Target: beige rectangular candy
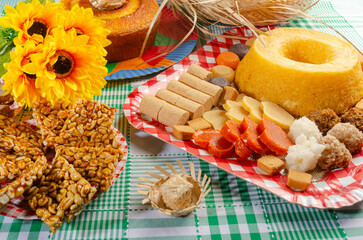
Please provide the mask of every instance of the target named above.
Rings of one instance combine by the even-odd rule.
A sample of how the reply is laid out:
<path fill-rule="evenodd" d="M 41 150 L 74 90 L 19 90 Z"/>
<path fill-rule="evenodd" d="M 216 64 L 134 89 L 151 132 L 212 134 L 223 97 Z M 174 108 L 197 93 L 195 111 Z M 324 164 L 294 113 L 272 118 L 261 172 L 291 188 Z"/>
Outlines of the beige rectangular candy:
<path fill-rule="evenodd" d="M 155 96 L 169 103 L 187 111 L 191 114 L 190 115 L 189 119 L 194 119 L 202 116 L 203 115 L 204 109 L 202 105 L 170 91 L 162 88 L 163 89 L 159 89 Z"/>
<path fill-rule="evenodd" d="M 212 126 L 212 125 L 202 118 L 198 118 L 188 121 L 188 125 L 194 129 L 195 131 L 200 130 L 210 129 Z"/>
<path fill-rule="evenodd" d="M 295 190 L 306 190 L 306 189 L 309 185 L 310 184 L 312 179 L 312 175 L 311 174 L 300 171 L 294 169 L 290 169 L 289 172 L 287 181 L 287 185 L 291 188 Z"/>
<path fill-rule="evenodd" d="M 192 64 L 189 68 L 187 72 L 190 74 L 195 76 L 205 81 L 209 81 L 213 76 L 212 72 L 211 72 L 196 64 Z"/>
<path fill-rule="evenodd" d="M 276 157 L 271 155 L 267 155 L 262 157 L 257 160 L 257 167 L 269 175 L 274 175 L 278 173 L 282 170 L 285 165 L 284 161 Z"/>
<path fill-rule="evenodd" d="M 179 81 L 197 90 L 207 94 L 213 97 L 213 104 L 214 106 L 218 105 L 220 97 L 222 93 L 223 89 L 220 87 L 216 85 L 210 83 L 206 81 L 203 81 L 199 78 L 192 75 L 188 73 L 182 73 L 180 77 L 179 76 Z"/>
<path fill-rule="evenodd" d="M 140 103 L 139 108 L 140 112 L 156 120 L 158 120 L 158 114 L 165 101 L 161 100 L 150 94 L 148 94 L 143 97 Z"/>
<path fill-rule="evenodd" d="M 170 104 L 166 102 L 165 101 L 159 112 L 157 120 L 161 123 L 168 126 L 172 127 L 175 125 L 182 125 L 186 124 L 189 118 L 189 112 Z"/>
<path fill-rule="evenodd" d="M 177 139 L 182 140 L 188 140 L 193 138 L 193 133 L 194 135 L 195 131 L 192 127 L 184 125 L 177 125 L 173 126 L 173 134 Z"/>
<path fill-rule="evenodd" d="M 205 111 L 209 111 L 213 105 L 213 98 L 210 96 L 197 90 L 190 87 L 178 81 L 174 80 L 173 80 L 168 83 L 168 84 L 166 89 L 184 97 L 192 101 L 199 103 L 203 106 L 204 110 Z"/>

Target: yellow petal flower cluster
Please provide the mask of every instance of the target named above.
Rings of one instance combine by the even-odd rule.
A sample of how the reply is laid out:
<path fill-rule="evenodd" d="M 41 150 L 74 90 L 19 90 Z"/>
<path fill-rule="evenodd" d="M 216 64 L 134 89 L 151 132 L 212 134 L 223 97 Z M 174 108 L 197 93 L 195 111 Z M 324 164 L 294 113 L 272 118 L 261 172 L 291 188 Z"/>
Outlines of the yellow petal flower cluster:
<path fill-rule="evenodd" d="M 3 89 L 14 96 L 14 98 L 20 105 L 32 107 L 35 102 L 45 99 L 53 104 L 60 102 L 67 104 L 73 103 L 80 99 L 92 99 L 94 95 L 99 95 L 106 82 L 104 78 L 107 74 L 105 55 L 108 53 L 103 48 L 111 43 L 107 38 L 109 31 L 104 28 L 104 21 L 94 18 L 92 10 L 81 8 L 77 5 L 69 11 L 64 10 L 61 4 L 48 2 L 44 5 L 40 4 L 38 0 L 34 0 L 30 3 L 19 2 L 15 9 L 6 5 L 5 16 L 0 18 L 0 25 L 7 28 L 12 28 L 18 32 L 18 36 L 14 41 L 16 47 L 11 53 L 11 62 L 5 65 L 7 72 L 3 77 L 5 82 Z"/>
<path fill-rule="evenodd" d="M 24 46 L 25 42 L 29 40 L 34 41 L 37 43 L 41 43 L 44 37 L 48 34 L 49 30 L 59 25 L 59 16 L 64 15 L 65 10 L 60 3 L 54 3 L 48 2 L 43 6 L 38 0 L 34 0 L 30 3 L 25 3 L 21 1 L 17 4 L 16 9 L 8 5 L 5 5 L 5 11 L 6 15 L 0 18 L 0 26 L 7 28 L 12 28 L 16 31 L 18 31 L 18 36 L 14 40 L 14 44 L 18 46 Z"/>
<path fill-rule="evenodd" d="M 14 100 L 20 105 L 31 105 L 28 103 L 33 103 L 42 100 L 39 89 L 36 88 L 35 84 L 36 74 L 36 70 L 34 64 L 30 60 L 30 55 L 41 51 L 40 47 L 36 45 L 33 41 L 27 41 L 23 47 L 19 46 L 15 47 L 14 51 L 10 52 L 11 58 L 12 59 L 10 63 L 5 64 L 5 68 L 8 70 L 3 77 L 5 81 L 3 88 L 6 93 L 10 93 L 14 96 Z"/>
<path fill-rule="evenodd" d="M 89 44 L 99 47 L 103 54 L 107 54 L 104 48 L 112 43 L 108 40 L 106 36 L 111 32 L 104 27 L 105 22 L 95 18 L 93 12 L 91 8 L 84 9 L 83 7 L 79 7 L 78 5 L 74 5 L 70 11 L 67 11 L 62 20 L 61 23 L 65 31 L 69 31 L 71 29 L 75 29 L 77 32 L 77 34 L 85 35 L 89 37 Z"/>

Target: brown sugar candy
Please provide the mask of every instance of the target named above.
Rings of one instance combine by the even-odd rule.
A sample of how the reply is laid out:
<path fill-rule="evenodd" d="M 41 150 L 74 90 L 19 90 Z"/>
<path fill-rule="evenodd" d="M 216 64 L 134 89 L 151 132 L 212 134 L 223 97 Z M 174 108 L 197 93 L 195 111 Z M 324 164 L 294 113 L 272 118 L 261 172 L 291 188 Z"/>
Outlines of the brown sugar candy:
<path fill-rule="evenodd" d="M 307 117 L 316 124 L 319 129 L 324 135 L 336 124 L 340 122 L 340 119 L 334 111 L 330 109 L 325 109 L 316 111 L 310 113 Z"/>
<path fill-rule="evenodd" d="M 266 173 L 271 176 L 276 174 L 280 172 L 283 168 L 285 165 L 284 161 L 276 157 L 271 155 L 267 155 L 262 157 L 257 160 L 257 167 Z"/>
<path fill-rule="evenodd" d="M 299 190 L 306 190 L 310 183 L 311 183 L 312 175 L 304 172 L 293 169 L 292 168 L 289 172 L 287 181 L 287 185 L 294 190 L 296 189 Z"/>
<path fill-rule="evenodd" d="M 358 107 L 353 107 L 344 113 L 341 117 L 341 121 L 344 122 L 348 122 L 355 126 L 361 131 L 363 131 L 363 109 L 362 109 Z"/>
<path fill-rule="evenodd" d="M 222 94 L 219 101 L 220 104 L 224 104 L 229 100 L 235 101 L 238 95 L 239 95 L 238 91 L 234 88 L 233 87 L 225 86 L 223 90 Z"/>
<path fill-rule="evenodd" d="M 182 140 L 188 140 L 193 138 L 193 133 L 194 135 L 195 131 L 192 127 L 184 125 L 177 125 L 173 126 L 173 134 L 177 139 Z"/>
<path fill-rule="evenodd" d="M 321 156 L 319 157 L 317 165 L 321 168 L 323 169 L 332 170 L 338 168 L 343 168 L 348 167 L 352 158 L 352 157 L 349 151 L 345 146 L 344 144 L 340 142 L 337 138 L 331 135 L 327 135 L 317 141 L 320 144 L 324 144 L 325 148 L 321 154 Z"/>

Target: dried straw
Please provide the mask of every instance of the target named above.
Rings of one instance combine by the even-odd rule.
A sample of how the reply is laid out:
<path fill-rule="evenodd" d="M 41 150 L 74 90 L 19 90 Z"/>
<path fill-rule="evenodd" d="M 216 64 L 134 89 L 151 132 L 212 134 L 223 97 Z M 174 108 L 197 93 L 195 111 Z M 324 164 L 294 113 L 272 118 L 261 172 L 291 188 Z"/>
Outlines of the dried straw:
<path fill-rule="evenodd" d="M 189 36 L 195 28 L 207 35 L 226 38 L 246 40 L 247 39 L 236 35 L 220 35 L 212 33 L 206 26 L 212 26 L 224 28 L 224 24 L 233 25 L 239 27 L 248 27 L 261 43 L 265 46 L 265 42 L 258 36 L 265 33 L 255 26 L 265 26 L 283 23 L 296 17 L 301 17 L 310 18 L 317 21 L 333 30 L 354 47 L 361 53 L 347 38 L 334 28 L 314 17 L 304 12 L 320 1 L 318 0 L 164 0 L 162 3 L 158 12 L 154 18 L 153 23 L 158 18 L 162 8 L 167 5 L 171 9 L 192 23 L 192 27 L 188 33 L 172 50 L 173 51 L 183 43 Z M 168 54 L 164 53 L 146 61 L 147 62 Z M 149 35 L 148 33 L 144 41 L 145 46 Z M 140 53 L 141 58 L 144 47 Z M 150 25 L 150 30 L 153 28 Z"/>
<path fill-rule="evenodd" d="M 166 5 L 175 12 L 193 24 L 190 30 L 186 35 L 171 51 L 175 50 L 188 38 L 195 28 L 207 35 L 235 39 L 246 40 L 246 38 L 234 35 L 221 35 L 212 33 L 207 27 L 212 25 L 220 28 L 224 28 L 223 24 L 233 25 L 241 27 L 244 26 L 248 27 L 257 38 L 265 45 L 263 41 L 259 37 L 263 32 L 255 26 L 276 24 L 287 20 L 297 16 L 299 13 L 304 11 L 320 0 L 164 0 L 161 4 L 159 9 L 152 21 L 147 34 L 145 38 L 143 46 L 139 56 L 141 59 L 147 40 L 150 35 L 152 27 L 160 16 L 162 10 Z M 143 63 L 149 62 L 169 53 L 163 53 Z"/>

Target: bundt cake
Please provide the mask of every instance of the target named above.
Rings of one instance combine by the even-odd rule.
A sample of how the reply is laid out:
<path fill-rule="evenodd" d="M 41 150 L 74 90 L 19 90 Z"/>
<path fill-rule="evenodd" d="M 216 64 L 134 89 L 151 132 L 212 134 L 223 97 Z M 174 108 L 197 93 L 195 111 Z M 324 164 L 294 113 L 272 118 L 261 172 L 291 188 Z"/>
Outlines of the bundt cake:
<path fill-rule="evenodd" d="M 73 5 L 77 4 L 81 7 L 90 8 L 93 10 L 95 17 L 102 19 L 106 22 L 105 27 L 111 31 L 107 38 L 113 43 L 105 48 L 108 54 L 107 54 L 106 59 L 110 62 L 121 61 L 139 56 L 145 37 L 152 20 L 156 13 L 159 7 L 156 0 L 126 0 L 124 4 L 120 8 L 112 10 L 101 10 L 94 7 L 89 0 L 62 0 L 63 3 L 66 9 L 71 9 Z M 148 39 L 144 52 L 148 51 L 153 45 L 156 36 L 159 20 L 158 20 L 154 26 Z"/>
<path fill-rule="evenodd" d="M 268 32 L 261 37 L 266 47 L 257 39 L 250 50 L 237 67 L 235 81 L 240 91 L 249 95 L 261 101 L 271 101 L 281 106 L 295 116 L 302 116 L 316 110 L 329 108 L 340 114 L 359 101 L 363 96 L 363 75 L 357 51 L 348 43 L 335 36 L 317 31 L 299 28 L 278 28 Z"/>

